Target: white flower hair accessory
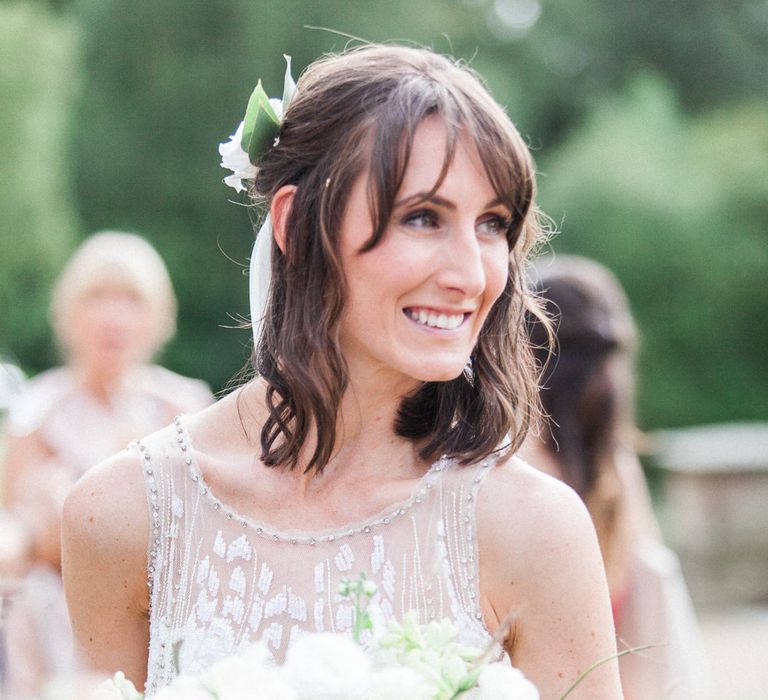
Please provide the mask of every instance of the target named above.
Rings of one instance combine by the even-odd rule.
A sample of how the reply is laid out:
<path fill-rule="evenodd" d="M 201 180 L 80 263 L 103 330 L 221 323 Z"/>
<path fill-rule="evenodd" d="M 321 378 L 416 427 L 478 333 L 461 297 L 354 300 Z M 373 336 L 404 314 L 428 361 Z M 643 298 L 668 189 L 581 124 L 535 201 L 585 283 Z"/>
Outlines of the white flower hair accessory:
<path fill-rule="evenodd" d="M 219 143 L 219 152 L 221 156 L 221 167 L 231 170 L 232 174 L 225 177 L 223 181 L 227 185 L 235 189 L 238 193 L 246 190 L 243 180 L 250 180 L 255 178 L 257 170 L 250 160 L 248 154 L 242 147 L 242 136 L 245 122 L 240 122 L 234 134 L 230 136 L 230 141 Z"/>
<path fill-rule="evenodd" d="M 268 97 L 259 79 L 249 99 L 244 118 L 228 142 L 220 143 L 218 149 L 221 156 L 221 167 L 233 171 L 223 181 L 239 193 L 246 189 L 245 181 L 255 179 L 257 172 L 257 164 L 261 155 L 277 144 L 283 115 L 296 91 L 296 84 L 291 75 L 291 57 L 285 54 L 286 67 L 282 100 Z M 249 297 L 254 347 L 257 347 L 263 326 L 271 280 L 271 254 L 273 242 L 271 220 L 268 213 L 254 242 L 249 268 Z"/>
<path fill-rule="evenodd" d="M 296 86 L 291 74 L 291 57 L 285 54 L 286 66 L 283 95 L 282 99 L 268 98 L 260 79 L 250 97 L 244 117 L 229 141 L 220 143 L 218 149 L 221 156 L 221 167 L 232 171 L 232 175 L 225 177 L 224 182 L 238 192 L 245 190 L 244 180 L 251 180 L 255 178 L 257 170 L 256 165 L 260 156 L 277 143 L 282 117 L 295 92 Z"/>

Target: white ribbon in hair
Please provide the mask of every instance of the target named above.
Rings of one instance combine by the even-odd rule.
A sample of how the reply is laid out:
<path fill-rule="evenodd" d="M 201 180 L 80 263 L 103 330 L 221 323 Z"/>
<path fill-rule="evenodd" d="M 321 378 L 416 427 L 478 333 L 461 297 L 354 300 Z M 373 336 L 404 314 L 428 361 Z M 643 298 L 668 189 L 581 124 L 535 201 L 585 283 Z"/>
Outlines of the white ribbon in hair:
<path fill-rule="evenodd" d="M 256 237 L 251 254 L 249 270 L 249 291 L 250 313 L 254 343 L 254 351 L 258 346 L 259 340 L 263 332 L 272 277 L 272 268 L 271 264 L 273 233 L 270 215 L 268 213 Z"/>

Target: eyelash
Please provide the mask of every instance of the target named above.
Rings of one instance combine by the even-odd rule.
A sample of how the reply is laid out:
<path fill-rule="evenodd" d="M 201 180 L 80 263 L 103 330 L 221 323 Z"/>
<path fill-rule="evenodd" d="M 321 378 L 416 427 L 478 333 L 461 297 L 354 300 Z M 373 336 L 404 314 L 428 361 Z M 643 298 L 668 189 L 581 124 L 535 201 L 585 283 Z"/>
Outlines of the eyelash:
<path fill-rule="evenodd" d="M 512 220 L 511 217 L 506 217 L 499 215 L 490 215 L 481 222 L 481 224 L 492 222 L 496 227 L 496 233 L 500 235 L 507 235 L 512 224 Z"/>
<path fill-rule="evenodd" d="M 406 215 L 403 220 L 405 224 L 411 225 L 420 223 L 421 222 L 418 220 L 429 219 L 429 226 L 433 227 L 438 225 L 439 218 L 437 214 L 430 210 L 426 209 L 424 210 L 417 210 Z"/>
<path fill-rule="evenodd" d="M 440 216 L 435 212 L 428 209 L 422 209 L 407 214 L 403 219 L 403 224 L 410 225 L 424 226 L 424 220 L 428 220 L 426 227 L 435 227 L 439 226 Z M 489 214 L 481 219 L 479 226 L 485 226 L 491 223 L 495 228 L 494 235 L 507 235 L 512 223 L 511 217 L 507 217 L 496 214 Z"/>

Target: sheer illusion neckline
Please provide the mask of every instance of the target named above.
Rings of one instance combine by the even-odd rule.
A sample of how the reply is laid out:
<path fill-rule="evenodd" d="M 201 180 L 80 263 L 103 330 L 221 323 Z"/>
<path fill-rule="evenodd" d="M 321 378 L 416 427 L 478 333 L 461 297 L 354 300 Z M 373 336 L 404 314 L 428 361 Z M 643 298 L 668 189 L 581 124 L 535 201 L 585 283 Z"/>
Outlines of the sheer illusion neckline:
<path fill-rule="evenodd" d="M 338 527 L 311 531 L 298 529 L 278 529 L 263 521 L 243 516 L 228 504 L 218 498 L 208 485 L 194 456 L 195 450 L 181 416 L 177 416 L 173 422 L 177 435 L 176 442 L 183 456 L 188 476 L 203 497 L 228 520 L 240 525 L 243 529 L 274 542 L 284 542 L 292 544 L 306 544 L 312 546 L 323 543 L 328 543 L 362 534 L 367 534 L 385 527 L 405 516 L 428 498 L 445 470 L 455 463 L 453 459 L 444 455 L 434 462 L 419 480 L 408 498 L 385 508 L 368 518 Z"/>

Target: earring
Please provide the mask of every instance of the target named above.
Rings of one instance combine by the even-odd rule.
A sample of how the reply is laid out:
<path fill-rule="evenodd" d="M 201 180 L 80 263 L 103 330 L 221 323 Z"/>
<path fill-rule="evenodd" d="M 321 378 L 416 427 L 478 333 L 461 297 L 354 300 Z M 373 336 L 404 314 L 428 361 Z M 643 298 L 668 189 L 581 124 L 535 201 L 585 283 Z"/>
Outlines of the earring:
<path fill-rule="evenodd" d="M 471 355 L 463 369 L 462 375 L 467 382 L 472 386 L 474 385 L 474 376 L 473 361 Z"/>

